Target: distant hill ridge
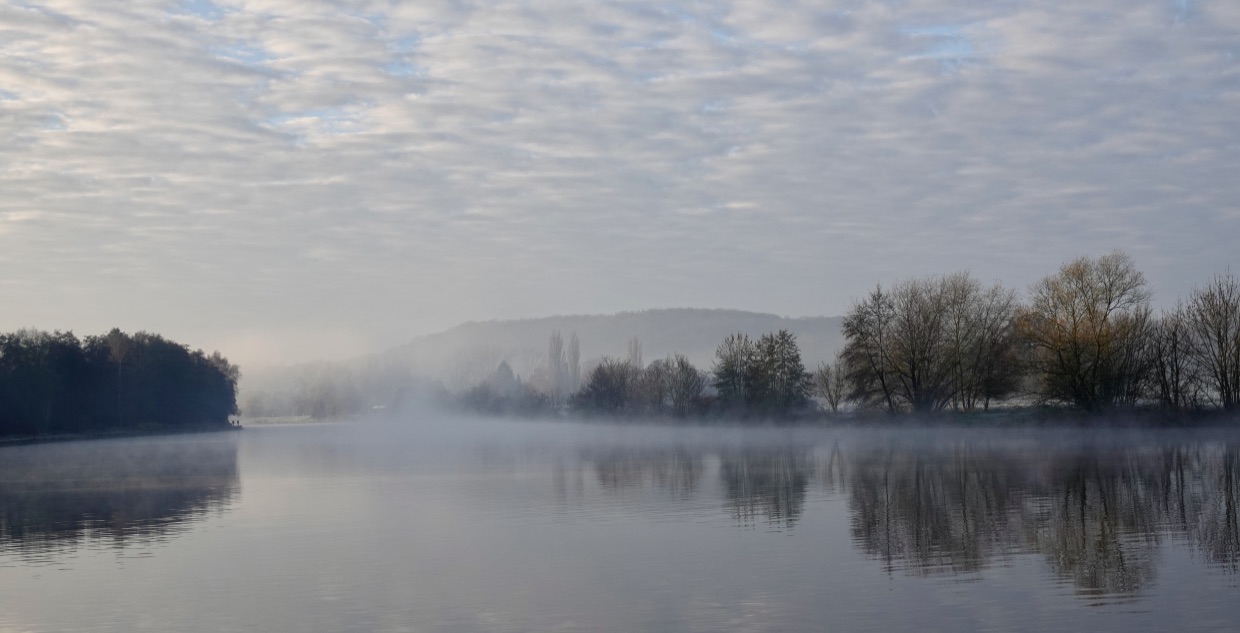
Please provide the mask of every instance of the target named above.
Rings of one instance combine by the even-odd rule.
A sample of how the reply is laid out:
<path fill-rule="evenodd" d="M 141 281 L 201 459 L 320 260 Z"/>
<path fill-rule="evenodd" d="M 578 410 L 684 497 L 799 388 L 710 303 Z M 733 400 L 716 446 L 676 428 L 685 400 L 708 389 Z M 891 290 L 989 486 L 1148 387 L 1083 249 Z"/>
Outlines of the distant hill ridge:
<path fill-rule="evenodd" d="M 644 364 L 677 352 L 686 355 L 699 369 L 710 370 L 717 347 L 728 335 L 739 332 L 754 337 L 785 328 L 797 337 L 804 365 L 811 370 L 821 361 L 830 360 L 843 344 L 841 317 L 789 318 L 771 314 L 721 309 L 674 308 L 637 311 L 606 315 L 566 315 L 524 319 L 467 322 L 444 331 L 415 338 L 409 342 L 380 353 L 339 361 L 260 369 L 242 373 L 243 410 L 248 416 L 308 414 L 326 418 L 350 410 L 352 400 L 370 404 L 390 402 L 413 381 L 428 380 L 458 394 L 490 378 L 501 362 L 507 362 L 514 372 L 537 388 L 546 384 L 548 341 L 553 331 L 560 332 L 566 346 L 574 332 L 579 340 L 582 371 L 587 371 L 604 356 L 626 358 L 628 341 L 635 336 L 641 341 Z M 324 411 L 317 413 L 312 403 L 326 403 Z"/>
<path fill-rule="evenodd" d="M 548 340 L 552 332 L 559 331 L 566 342 L 574 332 L 579 338 L 583 363 L 606 356 L 621 357 L 626 356 L 628 341 L 635 336 L 641 341 L 645 362 L 680 352 L 700 367 L 709 369 L 716 349 L 726 336 L 739 332 L 755 337 L 784 328 L 796 335 L 806 366 L 812 368 L 820 361 L 829 360 L 842 345 L 841 317 L 783 317 L 778 315 L 727 309 L 673 308 L 625 312 L 607 315 L 564 315 L 512 320 L 475 321 L 462 324 L 441 332 L 422 336 L 379 355 L 386 360 L 406 362 L 429 374 L 456 367 L 506 360 L 521 372 L 545 361 Z M 480 367 L 464 373 L 475 373 Z"/>

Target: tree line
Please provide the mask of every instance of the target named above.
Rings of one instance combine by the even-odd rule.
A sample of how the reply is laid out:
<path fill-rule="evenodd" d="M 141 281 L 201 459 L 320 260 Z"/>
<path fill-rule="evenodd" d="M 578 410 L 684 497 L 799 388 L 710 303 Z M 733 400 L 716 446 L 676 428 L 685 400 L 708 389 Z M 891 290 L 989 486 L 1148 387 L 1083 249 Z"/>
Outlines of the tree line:
<path fill-rule="evenodd" d="M 806 410 L 812 395 L 812 376 L 804 367 L 795 336 L 785 329 L 753 339 L 739 333 L 727 337 L 717 349 L 715 363 L 709 372 L 698 368 L 683 354 L 675 354 L 647 363 L 643 362 L 641 341 L 635 337 L 628 342 L 627 358 L 603 357 L 580 376 L 578 340 L 574 334 L 570 340 L 571 355 L 556 353 L 562 349 L 562 335 L 553 332 L 549 344 L 549 367 L 545 374 L 554 378 L 545 392 L 516 376 L 506 362 L 500 364 L 493 377 L 460 395 L 459 402 L 467 409 L 485 413 L 544 413 L 564 410 L 589 415 L 671 418 L 717 415 L 757 417 L 786 417 Z"/>
<path fill-rule="evenodd" d="M 1023 302 L 1017 292 L 998 283 L 985 285 L 967 272 L 904 280 L 886 289 L 880 286 L 852 305 L 843 321 L 844 346 L 833 361 L 806 372 L 794 335 L 783 330 L 752 339 L 738 332 L 720 343 L 709 371 L 700 370 L 679 353 L 644 365 L 639 340 L 631 340 L 627 358 L 604 357 L 585 372 L 579 366 L 580 351 L 574 334 L 567 356 L 559 332 L 550 337 L 548 375 L 555 377 L 544 390 L 525 383 L 504 364 L 495 377 L 461 396 L 464 406 L 480 411 L 530 413 L 563 410 L 589 414 L 667 417 L 722 415 L 749 417 L 788 417 L 816 408 L 897 414 L 987 410 L 999 402 L 1005 406 L 1054 405 L 1095 412 L 1127 408 L 1156 408 L 1175 412 L 1234 411 L 1240 408 L 1240 282 L 1230 271 L 1193 290 L 1172 309 L 1155 314 L 1147 281 L 1127 254 L 1116 252 L 1095 258 L 1079 257 L 1033 285 Z"/>
<path fill-rule="evenodd" d="M 209 355 L 151 333 L 126 334 L 116 329 L 104 335 L 79 338 L 70 332 L 45 332 L 26 329 L 0 335 L 0 436 L 33 436 L 138 429 L 226 427 L 236 410 L 236 388 L 240 370 L 217 352 Z"/>
<path fill-rule="evenodd" d="M 820 373 L 830 376 L 834 394 L 863 408 L 899 412 L 986 409 L 993 401 L 1017 398 L 1029 403 L 1067 405 L 1090 412 L 1139 407 L 1158 407 L 1172 411 L 1235 410 L 1240 406 L 1240 282 L 1228 272 L 1195 289 L 1174 308 L 1155 315 L 1147 282 L 1128 255 L 1117 252 L 1095 258 L 1078 258 L 1033 285 L 1025 302 L 1018 302 L 1015 292 L 997 284 L 986 288 L 967 273 L 905 281 L 885 290 L 880 287 L 852 307 L 844 321 L 846 345 L 835 365 Z"/>

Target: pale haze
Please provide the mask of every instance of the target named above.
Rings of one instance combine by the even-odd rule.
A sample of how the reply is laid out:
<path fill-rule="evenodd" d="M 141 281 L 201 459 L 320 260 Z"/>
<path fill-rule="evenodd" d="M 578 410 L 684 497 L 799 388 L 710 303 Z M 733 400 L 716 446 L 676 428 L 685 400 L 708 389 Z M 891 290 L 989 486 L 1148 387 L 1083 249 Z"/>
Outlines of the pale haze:
<path fill-rule="evenodd" d="M 379 349 L 465 321 L 686 306 L 734 308 L 794 316 L 839 314 L 876 283 L 963 269 L 1022 289 L 1071 258 L 1123 249 L 1145 271 L 1161 307 L 1226 269 L 1240 269 L 1240 3 L 1230 0 L 965 1 L 475 2 L 153 1 L 33 0 L 0 3 L 0 329 L 147 330 L 248 363 L 334 358 Z"/>

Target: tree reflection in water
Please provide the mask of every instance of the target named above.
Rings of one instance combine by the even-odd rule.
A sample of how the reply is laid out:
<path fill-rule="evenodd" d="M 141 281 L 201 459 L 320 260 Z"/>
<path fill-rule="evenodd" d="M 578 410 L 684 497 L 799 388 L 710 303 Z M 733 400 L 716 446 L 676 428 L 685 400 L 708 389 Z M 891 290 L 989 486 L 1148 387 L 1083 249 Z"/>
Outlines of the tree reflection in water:
<path fill-rule="evenodd" d="M 649 485 L 675 498 L 686 499 L 696 494 L 704 471 L 704 458 L 701 453 L 682 448 L 670 449 L 617 449 L 601 452 L 587 452 L 582 455 L 582 462 L 592 464 L 598 480 L 604 490 L 617 493 L 642 488 Z"/>
<path fill-rule="evenodd" d="M 130 544 L 162 540 L 188 527 L 189 522 L 226 507 L 238 492 L 237 445 L 231 433 L 199 437 L 96 441 L 0 448 L 0 554 L 14 554 L 26 560 L 53 559 L 56 555 L 83 546 L 125 547 Z"/>
<path fill-rule="evenodd" d="M 1155 582 L 1161 548 L 1166 542 L 1186 542 L 1205 564 L 1234 573 L 1240 571 L 1240 510 L 1240 445 L 1225 441 L 1127 441 L 1024 440 L 938 437 L 811 445 L 633 447 L 580 452 L 577 462 L 592 470 L 603 491 L 641 507 L 648 490 L 676 503 L 710 494 L 702 479 L 716 467 L 724 509 L 738 527 L 794 528 L 802 518 L 811 483 L 847 498 L 854 546 L 892 572 L 977 578 L 980 571 L 1030 553 L 1039 557 L 1053 574 L 1086 598 L 1135 596 Z M 557 470 L 557 490 L 566 490 L 567 470 Z"/>
<path fill-rule="evenodd" d="M 724 487 L 725 502 L 738 526 L 755 527 L 760 516 L 769 524 L 792 528 L 803 512 L 807 488 L 815 466 L 807 451 L 792 451 L 761 450 L 728 452 L 721 454 L 720 477 Z"/>
<path fill-rule="evenodd" d="M 718 467 L 725 505 L 738 526 L 755 527 L 760 519 L 773 526 L 792 527 L 802 514 L 807 489 L 814 470 L 814 464 L 807 450 L 726 450 L 718 453 Z M 675 500 L 687 501 L 698 495 L 711 453 L 699 448 L 680 447 L 673 449 L 617 449 L 606 451 L 584 451 L 579 462 L 591 465 L 602 489 L 611 494 L 637 494 L 648 489 L 657 491 Z M 564 490 L 567 477 L 563 468 L 558 468 L 555 477 L 557 490 Z"/>
<path fill-rule="evenodd" d="M 975 572 L 1018 553 L 1041 554 L 1055 574 L 1072 584 L 1081 595 L 1134 595 L 1154 581 L 1159 547 L 1164 539 L 1186 539 L 1211 564 L 1236 572 L 1240 551 L 1236 501 L 1238 452 L 1235 446 L 1214 444 L 1159 446 L 1025 447 L 1021 449 L 962 443 L 947 447 L 922 448 L 896 445 L 855 451 L 843 457 L 841 483 L 850 503 L 854 544 L 867 554 L 882 561 L 888 569 L 920 574 Z"/>

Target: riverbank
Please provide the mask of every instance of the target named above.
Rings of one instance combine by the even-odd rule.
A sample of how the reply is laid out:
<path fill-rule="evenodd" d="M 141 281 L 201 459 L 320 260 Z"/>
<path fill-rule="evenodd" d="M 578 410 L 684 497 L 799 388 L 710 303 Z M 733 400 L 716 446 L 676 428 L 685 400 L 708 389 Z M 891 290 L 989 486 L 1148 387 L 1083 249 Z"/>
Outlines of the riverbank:
<path fill-rule="evenodd" d="M 1240 415 L 1234 411 L 1213 410 L 1205 411 L 1169 411 L 1158 408 L 1125 409 L 1106 411 L 1088 411 L 1067 407 L 1044 406 L 1040 407 L 1020 407 L 967 412 L 943 412 L 922 415 L 906 414 L 856 414 L 846 417 L 826 417 L 827 424 L 855 426 L 896 426 L 1001 427 L 1023 428 L 1036 427 L 1076 427 L 1087 428 L 1104 427 L 1127 428 L 1199 428 L 1240 427 Z"/>
<path fill-rule="evenodd" d="M 1146 408 L 1091 412 L 1069 407 L 1043 406 L 1017 406 L 978 411 L 948 411 L 922 414 L 904 413 L 893 414 L 879 411 L 833 413 L 820 411 L 806 412 L 780 417 L 732 415 L 713 415 L 688 417 L 580 415 L 564 412 L 550 417 L 534 416 L 483 416 L 488 417 L 511 417 L 521 419 L 555 419 L 569 421 L 613 423 L 664 426 L 753 428 L 774 427 L 882 428 L 1008 428 L 1017 429 L 1040 428 L 1136 428 L 1141 429 L 1240 428 L 1240 412 L 1219 410 L 1174 412 L 1158 408 Z"/>
<path fill-rule="evenodd" d="M 243 426 L 239 424 L 233 424 L 228 426 L 207 428 L 195 427 L 184 427 L 141 429 L 130 429 L 85 433 L 6 437 L 0 437 L 0 447 L 8 446 L 89 440 L 171 435 L 193 434 L 238 431 L 243 430 Z"/>

